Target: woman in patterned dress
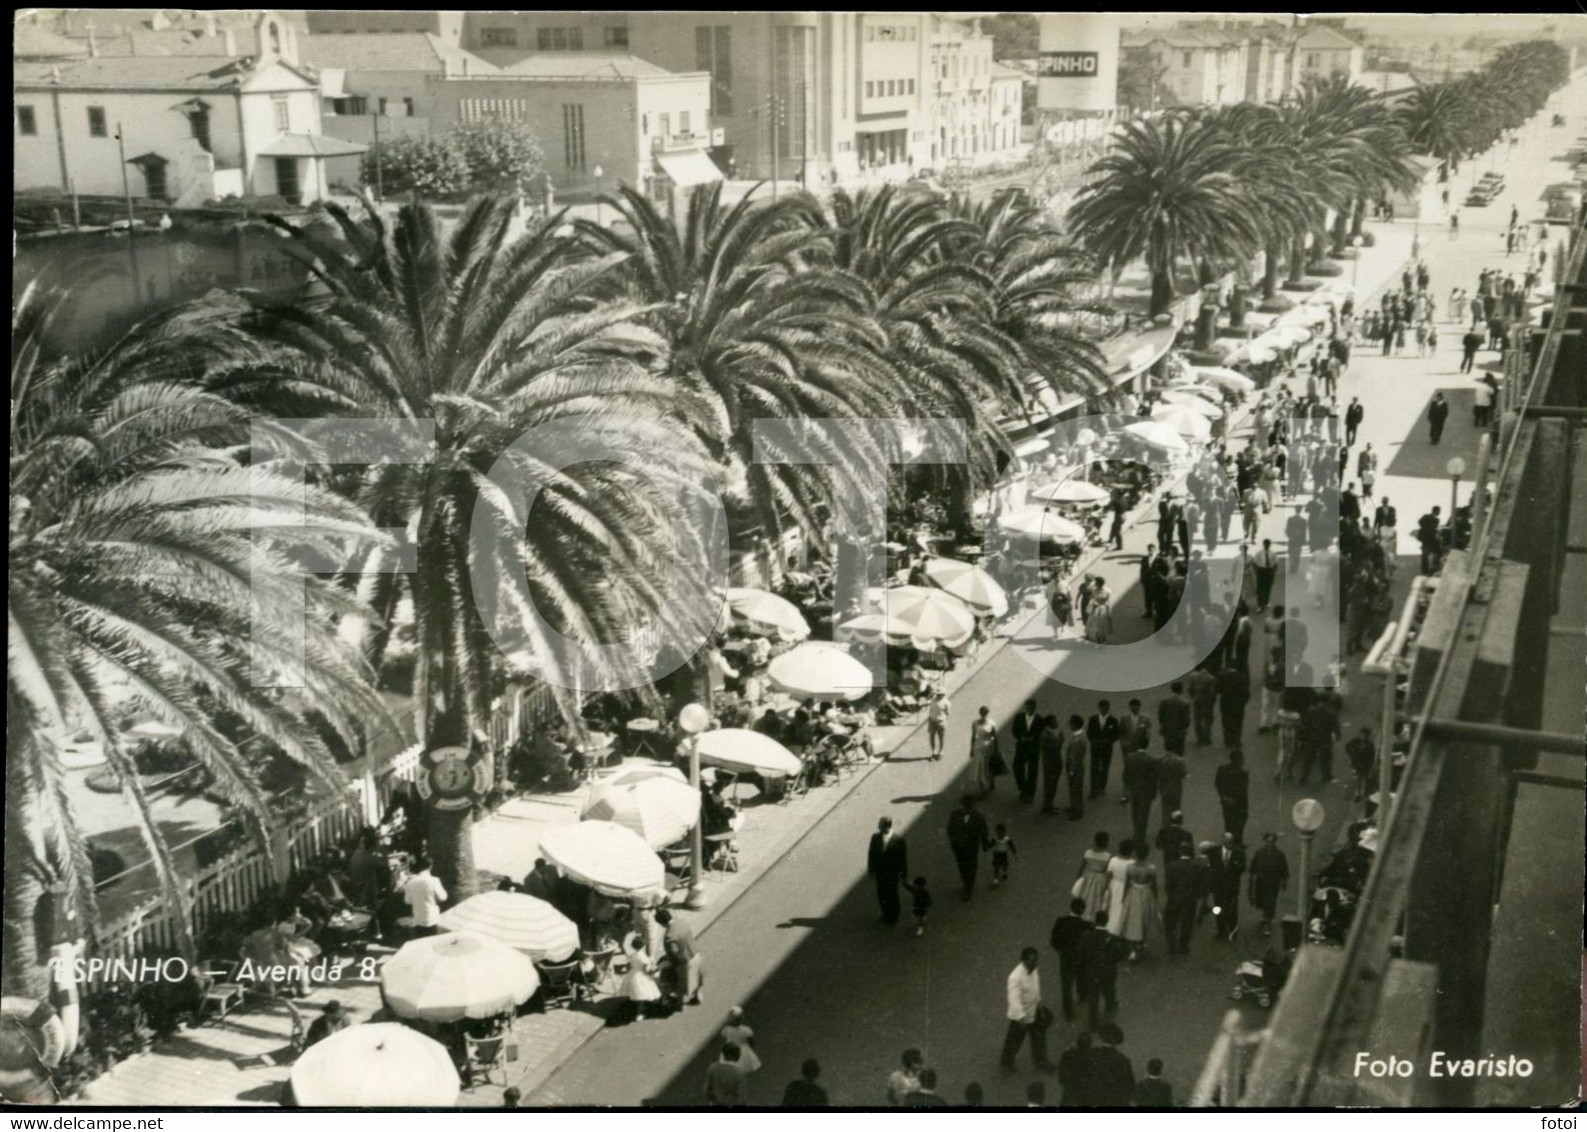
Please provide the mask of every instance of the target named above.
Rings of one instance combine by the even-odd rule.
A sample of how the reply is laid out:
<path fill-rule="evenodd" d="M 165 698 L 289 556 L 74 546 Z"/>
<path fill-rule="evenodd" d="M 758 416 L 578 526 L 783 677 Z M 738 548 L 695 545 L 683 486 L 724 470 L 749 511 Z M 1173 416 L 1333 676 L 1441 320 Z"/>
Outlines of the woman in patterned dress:
<path fill-rule="evenodd" d="M 1135 847 L 1132 840 L 1126 839 L 1119 844 L 1118 851 L 1107 863 L 1106 870 L 1108 881 L 1108 917 L 1106 929 L 1110 935 L 1122 936 L 1128 872 L 1132 864 Z"/>
<path fill-rule="evenodd" d="M 1126 884 L 1123 902 L 1122 928 L 1121 935 L 1130 945 L 1129 961 L 1134 962 L 1145 952 L 1147 942 L 1157 936 L 1161 926 L 1157 895 L 1157 868 L 1147 862 L 1148 846 L 1143 843 L 1134 847 L 1133 861 L 1126 870 Z"/>
<path fill-rule="evenodd" d="M 1107 870 L 1111 855 L 1108 849 L 1109 833 L 1100 830 L 1095 835 L 1093 848 L 1086 850 L 1083 854 L 1072 896 L 1085 902 L 1084 915 L 1087 923 L 1094 923 L 1096 914 L 1107 909 L 1108 881 Z"/>

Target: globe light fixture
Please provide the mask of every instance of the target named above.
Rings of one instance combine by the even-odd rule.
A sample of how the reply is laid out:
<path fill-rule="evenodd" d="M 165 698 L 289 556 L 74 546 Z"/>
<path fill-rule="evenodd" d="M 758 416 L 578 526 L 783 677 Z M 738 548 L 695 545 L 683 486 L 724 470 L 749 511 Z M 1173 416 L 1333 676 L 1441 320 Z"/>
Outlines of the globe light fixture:
<path fill-rule="evenodd" d="M 1296 802 L 1291 813 L 1292 821 L 1301 837 L 1301 859 L 1297 892 L 1297 911 L 1301 926 L 1300 946 L 1304 947 L 1309 933 L 1311 890 L 1311 856 L 1313 839 L 1326 820 L 1326 810 L 1316 799 L 1307 798 Z"/>
<path fill-rule="evenodd" d="M 689 749 L 690 783 L 698 795 L 701 785 L 701 769 L 697 735 L 709 726 L 712 714 L 705 706 L 698 703 L 690 703 L 680 710 L 677 724 L 689 737 L 686 741 Z M 688 908 L 697 909 L 704 906 L 703 875 L 703 819 L 697 819 L 691 832 L 691 870 L 690 887 L 684 903 Z"/>

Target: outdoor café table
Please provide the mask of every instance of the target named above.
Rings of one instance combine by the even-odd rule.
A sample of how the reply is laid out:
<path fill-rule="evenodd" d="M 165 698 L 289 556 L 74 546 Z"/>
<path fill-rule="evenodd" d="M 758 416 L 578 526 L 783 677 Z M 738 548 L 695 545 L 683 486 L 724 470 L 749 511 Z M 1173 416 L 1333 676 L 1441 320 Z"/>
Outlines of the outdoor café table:
<path fill-rule="evenodd" d="M 629 734 L 630 752 L 635 755 L 643 754 L 654 759 L 661 759 L 651 741 L 659 734 L 661 725 L 658 720 L 647 718 L 637 718 L 629 721 L 626 729 Z"/>
<path fill-rule="evenodd" d="M 326 922 L 327 941 L 332 952 L 338 954 L 366 941 L 366 936 L 373 922 L 373 918 L 370 913 L 354 910 L 343 910 L 330 917 Z"/>

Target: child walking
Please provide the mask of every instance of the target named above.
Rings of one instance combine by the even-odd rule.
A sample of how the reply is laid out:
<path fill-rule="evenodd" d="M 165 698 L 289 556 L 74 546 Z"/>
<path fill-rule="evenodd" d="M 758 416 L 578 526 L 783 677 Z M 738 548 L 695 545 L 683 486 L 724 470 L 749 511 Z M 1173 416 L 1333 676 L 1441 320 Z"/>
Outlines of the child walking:
<path fill-rule="evenodd" d="M 916 877 L 910 887 L 912 902 L 912 910 L 915 921 L 915 935 L 920 936 L 925 933 L 927 916 L 932 903 L 932 898 L 927 889 L 927 880 L 923 877 Z"/>
<path fill-rule="evenodd" d="M 992 884 L 995 888 L 1008 879 L 1012 856 L 1018 852 L 1005 824 L 996 824 L 994 831 L 994 837 L 992 845 Z"/>

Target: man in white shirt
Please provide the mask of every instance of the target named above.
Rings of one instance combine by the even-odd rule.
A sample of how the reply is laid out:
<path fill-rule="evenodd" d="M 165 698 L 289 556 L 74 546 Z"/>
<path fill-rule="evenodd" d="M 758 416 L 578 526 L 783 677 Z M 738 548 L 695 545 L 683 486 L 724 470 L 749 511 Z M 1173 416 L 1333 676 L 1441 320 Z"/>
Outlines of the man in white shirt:
<path fill-rule="evenodd" d="M 1041 1072 L 1052 1068 L 1046 1057 L 1046 1031 L 1051 1016 L 1042 1008 L 1040 979 L 1037 970 L 1040 955 L 1035 947 L 1028 947 L 1022 950 L 1020 961 L 1009 974 L 1006 985 L 1008 1027 L 1000 1061 L 1002 1071 L 1013 1072 L 1020 1047 L 1029 1036 L 1033 1067 Z"/>
<path fill-rule="evenodd" d="M 403 889 L 404 900 L 408 905 L 416 934 L 433 936 L 439 927 L 440 904 L 447 899 L 447 892 L 440 882 L 430 871 L 430 862 L 422 856 L 415 859 L 412 874 Z"/>
<path fill-rule="evenodd" d="M 932 761 L 940 760 L 945 740 L 947 722 L 951 712 L 951 702 L 939 689 L 933 689 L 927 711 L 927 726 L 928 742 Z"/>

